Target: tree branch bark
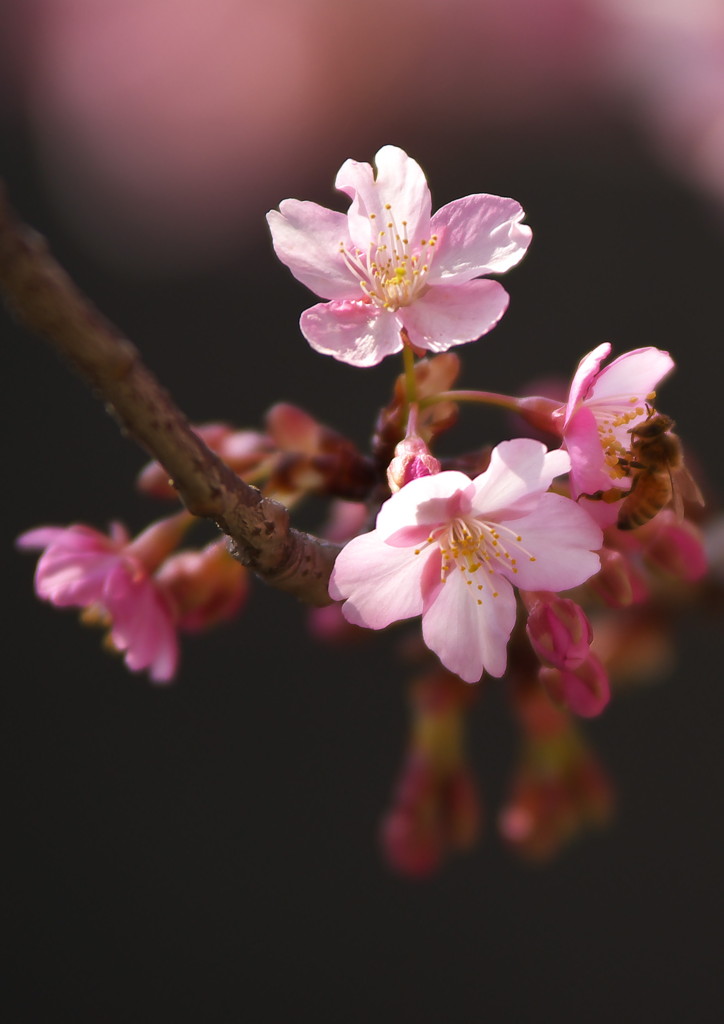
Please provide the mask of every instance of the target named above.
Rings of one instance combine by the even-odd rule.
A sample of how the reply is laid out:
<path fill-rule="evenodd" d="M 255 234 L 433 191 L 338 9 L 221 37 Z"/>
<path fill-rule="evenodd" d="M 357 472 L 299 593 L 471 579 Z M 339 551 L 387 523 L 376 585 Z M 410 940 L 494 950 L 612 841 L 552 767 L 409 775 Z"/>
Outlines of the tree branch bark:
<path fill-rule="evenodd" d="M 326 585 L 339 547 L 290 528 L 288 510 L 239 478 L 192 430 L 186 417 L 144 364 L 137 349 L 91 303 L 52 256 L 44 238 L 16 218 L 0 182 L 0 292 L 10 312 L 24 328 L 42 337 L 66 359 L 104 402 L 129 436 L 163 465 L 188 511 L 197 516 L 213 519 L 230 539 L 234 556 L 269 584 L 318 606 L 330 603 Z"/>

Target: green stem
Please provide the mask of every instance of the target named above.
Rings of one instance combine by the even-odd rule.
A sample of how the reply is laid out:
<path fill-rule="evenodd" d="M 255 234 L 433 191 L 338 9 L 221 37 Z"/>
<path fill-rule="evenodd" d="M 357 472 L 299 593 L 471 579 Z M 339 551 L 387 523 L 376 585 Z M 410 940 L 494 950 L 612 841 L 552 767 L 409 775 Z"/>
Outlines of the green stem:
<path fill-rule="evenodd" d="M 509 409 L 513 411 L 518 411 L 522 400 L 513 396 L 481 391 L 465 390 L 454 390 L 444 392 L 422 399 L 419 404 L 422 409 L 434 404 L 445 401 L 464 402 L 476 402 L 494 405 Z M 560 403 L 553 403 L 554 407 Z"/>
<path fill-rule="evenodd" d="M 403 347 L 403 357 L 406 386 L 406 394 L 407 402 L 411 405 L 417 401 L 417 384 L 414 370 L 415 362 L 415 357 L 411 348 L 406 343 Z"/>

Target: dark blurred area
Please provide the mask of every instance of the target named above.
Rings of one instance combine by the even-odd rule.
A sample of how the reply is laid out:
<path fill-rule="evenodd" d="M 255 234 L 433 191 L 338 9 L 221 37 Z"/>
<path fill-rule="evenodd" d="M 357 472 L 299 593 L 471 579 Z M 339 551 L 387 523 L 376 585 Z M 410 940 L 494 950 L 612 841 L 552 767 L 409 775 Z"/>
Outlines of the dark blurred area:
<path fill-rule="evenodd" d="M 406 674 L 388 634 L 348 652 L 312 642 L 301 606 L 259 584 L 238 623 L 184 642 L 180 675 L 172 687 L 155 687 L 101 650 L 98 634 L 32 596 L 33 559 L 13 550 L 14 537 L 34 525 L 121 520 L 134 532 L 165 510 L 132 488 L 146 457 L 127 442 L 94 396 L 37 339 L 27 337 L 3 311 L 0 321 L 6 485 L 2 571 L 6 582 L 4 710 L 9 867 L 4 873 L 8 1021 L 119 1022 L 152 1020 L 385 1022 L 718 1020 L 722 1003 L 722 724 L 721 608 L 682 610 L 676 665 L 653 685 L 631 686 L 585 729 L 619 791 L 617 816 L 609 831 L 584 837 L 550 864 L 533 868 L 515 860 L 496 835 L 496 819 L 516 746 L 501 681 L 490 680 L 472 717 L 470 746 L 487 807 L 483 842 L 424 883 L 396 878 L 382 862 L 375 837 L 405 750 Z M 483 340 L 460 348 L 463 387 L 523 393 L 528 381 L 572 372 L 580 356 L 607 339 L 618 353 L 647 344 L 668 349 L 680 365 L 658 395 L 693 456 L 713 512 L 724 489 L 720 448 L 724 195 L 715 160 L 724 127 L 724 93 L 714 71 L 724 65 L 724 16 L 707 4 L 623 4 L 575 0 L 345 6 L 314 2 L 127 3 L 36 2 L 6 6 L 0 16 L 0 170 L 17 211 L 48 238 L 54 253 L 105 314 L 131 338 L 192 421 L 222 420 L 255 428 L 273 401 L 293 401 L 364 446 L 400 368 L 391 361 L 364 372 L 314 354 L 298 332 L 298 316 L 314 300 L 273 256 L 263 214 L 288 196 L 345 209 L 331 182 L 346 157 L 369 161 L 385 142 L 404 147 L 426 170 L 436 208 L 458 196 L 483 191 L 517 198 L 534 233 L 530 253 L 503 281 L 512 303 L 501 324 Z M 463 450 L 505 438 L 511 428 L 496 411 L 467 411 L 445 445 Z"/>

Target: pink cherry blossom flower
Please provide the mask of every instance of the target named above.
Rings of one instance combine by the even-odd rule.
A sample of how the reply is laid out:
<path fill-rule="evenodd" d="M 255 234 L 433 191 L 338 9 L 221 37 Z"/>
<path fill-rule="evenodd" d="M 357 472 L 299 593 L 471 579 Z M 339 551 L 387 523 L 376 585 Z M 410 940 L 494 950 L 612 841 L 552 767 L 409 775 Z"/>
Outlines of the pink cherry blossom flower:
<path fill-rule="evenodd" d="M 36 568 L 35 585 L 37 596 L 59 607 L 77 606 L 89 610 L 96 621 L 110 622 L 110 640 L 114 648 L 125 653 L 125 664 L 133 671 L 147 669 L 152 680 L 162 683 L 170 680 L 176 671 L 178 660 L 178 644 L 172 613 L 162 591 L 151 573 L 151 559 L 162 558 L 171 538 L 177 534 L 176 524 L 168 520 L 152 526 L 132 542 L 121 524 L 112 524 L 109 537 L 85 525 L 73 525 L 67 528 L 43 527 L 24 533 L 16 541 L 21 549 L 44 549 Z"/>
<path fill-rule="evenodd" d="M 566 448 L 571 458 L 570 483 L 573 498 L 616 487 L 625 491 L 631 483 L 619 459 L 627 457 L 631 447 L 631 429 L 649 417 L 657 384 L 675 365 L 668 353 L 652 347 L 642 348 L 625 353 L 602 369 L 599 364 L 610 354 L 611 345 L 604 343 L 584 357 L 579 364 L 572 382 L 566 406 L 558 410 L 557 417 Z M 588 505 L 589 511 L 603 512 L 602 525 L 615 521 L 618 508 L 599 501 Z"/>
<path fill-rule="evenodd" d="M 346 215 L 309 202 L 286 200 L 267 216 L 276 253 L 297 279 L 326 300 L 302 313 L 300 329 L 314 350 L 358 366 L 373 366 L 408 342 L 416 349 L 442 353 L 452 346 L 472 341 L 493 328 L 508 307 L 508 295 L 498 282 L 476 279 L 485 274 L 505 272 L 521 260 L 531 240 L 531 229 L 520 223 L 524 212 L 515 200 L 479 193 L 453 201 L 431 216 L 431 196 L 420 166 L 398 147 L 384 146 L 376 155 L 377 178 L 369 164 L 347 159 L 338 173 L 335 186 L 353 200 Z"/>
<path fill-rule="evenodd" d="M 354 538 L 338 556 L 329 587 L 334 599 L 347 599 L 342 609 L 349 622 L 379 630 L 392 622 L 421 614 L 424 641 L 449 670 L 468 682 L 478 681 L 484 670 L 497 677 L 505 673 L 507 643 L 517 615 L 513 584 L 528 590 L 562 591 L 581 584 L 598 570 L 602 533 L 592 519 L 569 498 L 546 492 L 553 478 L 568 471 L 570 461 L 566 451 L 547 452 L 542 442 L 522 438 L 504 442 L 493 449 L 489 469 L 473 480 L 454 470 L 413 480 L 392 496 L 380 509 L 374 531 Z"/>

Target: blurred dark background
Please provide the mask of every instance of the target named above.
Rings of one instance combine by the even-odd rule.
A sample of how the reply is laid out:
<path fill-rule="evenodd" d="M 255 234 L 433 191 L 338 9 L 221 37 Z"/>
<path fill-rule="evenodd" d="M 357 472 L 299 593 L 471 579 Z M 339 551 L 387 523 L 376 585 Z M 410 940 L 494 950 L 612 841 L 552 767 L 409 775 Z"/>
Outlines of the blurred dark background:
<path fill-rule="evenodd" d="M 299 605 L 259 584 L 238 623 L 184 642 L 180 675 L 171 687 L 155 687 L 101 651 L 98 635 L 32 597 L 33 559 L 14 552 L 14 537 L 36 524 L 124 520 L 134 532 L 161 510 L 132 489 L 145 457 L 122 437 L 100 404 L 39 340 L 28 337 L 3 313 L 0 322 L 6 486 L 2 571 L 6 586 L 3 707 L 8 867 L 4 873 L 7 993 L 16 1002 L 8 1021 L 116 1022 L 158 1020 L 346 1021 L 718 1020 L 721 1007 L 722 720 L 721 609 L 683 613 L 675 667 L 656 683 L 623 692 L 586 731 L 618 788 L 618 811 L 610 830 L 582 838 L 548 866 L 520 864 L 497 837 L 495 822 L 515 750 L 501 682 L 492 681 L 471 725 L 471 751 L 486 799 L 484 841 L 423 883 L 398 878 L 382 863 L 376 837 L 407 738 L 405 680 L 388 636 L 348 653 L 312 643 Z M 103 311 L 127 333 L 191 419 L 256 426 L 274 400 L 293 401 L 365 445 L 399 366 L 359 371 L 312 353 L 297 331 L 298 315 L 313 299 L 273 257 L 263 214 L 288 195 L 344 209 L 331 184 L 346 157 L 368 161 L 388 141 L 404 148 L 426 169 L 435 207 L 481 190 L 518 198 L 535 233 L 529 255 L 504 281 L 512 303 L 501 325 L 484 340 L 461 349 L 464 386 L 517 392 L 536 377 L 570 374 L 581 355 L 608 339 L 619 353 L 649 343 L 670 350 L 680 365 L 659 396 L 701 464 L 713 507 L 722 491 L 721 434 L 724 151 L 716 174 L 724 106 L 715 69 L 724 65 L 724 25 L 703 5 L 623 5 L 580 0 L 467 4 L 376 4 L 354 15 L 325 3 L 121 3 L 113 8 L 67 1 L 8 5 L 0 19 L 1 169 L 16 209 L 47 236 L 56 255 Z M 450 442 L 464 448 L 502 439 L 509 428 L 496 412 L 466 413 Z"/>

